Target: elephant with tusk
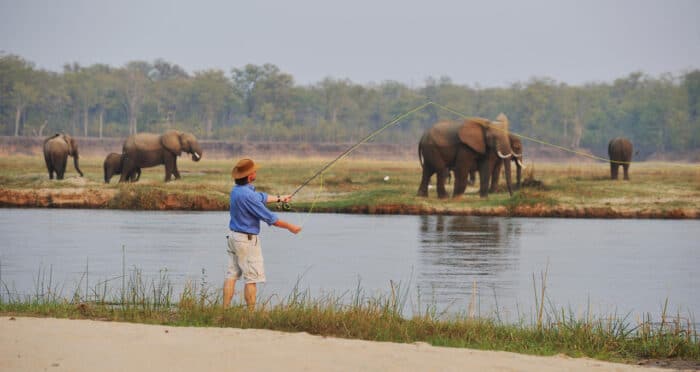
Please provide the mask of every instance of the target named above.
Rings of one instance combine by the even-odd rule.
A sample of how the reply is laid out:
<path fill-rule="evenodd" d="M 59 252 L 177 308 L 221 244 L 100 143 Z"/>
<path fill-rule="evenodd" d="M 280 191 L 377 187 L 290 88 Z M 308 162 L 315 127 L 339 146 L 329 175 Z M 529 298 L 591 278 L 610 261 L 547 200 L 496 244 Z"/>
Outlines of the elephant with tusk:
<path fill-rule="evenodd" d="M 438 122 L 426 131 L 419 142 L 418 151 L 419 158 L 422 168 L 422 177 L 417 196 L 427 196 L 428 185 L 433 174 L 437 174 L 437 189 L 439 198 L 446 198 L 445 182 L 450 170 L 454 170 L 455 178 L 453 197 L 460 197 L 466 189 L 468 172 L 472 169 L 477 169 L 480 177 L 480 196 L 485 198 L 488 194 L 490 177 L 492 170 L 492 165 L 499 159 L 511 159 L 513 152 L 510 141 L 508 119 L 505 114 L 500 113 L 495 122 L 482 118 L 468 118 L 461 122 L 443 121 Z M 503 161 L 506 172 L 506 182 L 509 191 L 512 195 L 510 169 L 511 161 Z"/>

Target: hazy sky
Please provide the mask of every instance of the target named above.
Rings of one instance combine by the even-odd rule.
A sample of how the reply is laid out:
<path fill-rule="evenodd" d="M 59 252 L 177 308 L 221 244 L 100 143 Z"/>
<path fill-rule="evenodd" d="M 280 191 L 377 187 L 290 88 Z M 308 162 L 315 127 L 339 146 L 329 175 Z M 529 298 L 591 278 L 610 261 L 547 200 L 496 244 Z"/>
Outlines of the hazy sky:
<path fill-rule="evenodd" d="M 456 83 L 488 87 L 526 81 L 533 77 L 547 77 L 574 85 L 590 82 L 608 82 L 636 71 L 642 71 L 655 77 L 667 72 L 678 74 L 700 66 L 700 0 L 580 0 L 447 1 L 437 0 L 410 1 L 352 0 L 219 1 L 135 0 L 0 0 L 0 50 L 33 61 L 39 68 L 60 71 L 64 63 L 76 61 L 82 65 L 102 63 L 117 67 L 133 60 L 153 61 L 158 58 L 177 64 L 189 72 L 214 68 L 230 72 L 231 68 L 252 64 L 272 63 L 293 76 L 299 85 L 315 84 L 325 77 L 350 80 L 362 84 L 394 80 L 421 87 L 427 77 L 449 76 Z"/>

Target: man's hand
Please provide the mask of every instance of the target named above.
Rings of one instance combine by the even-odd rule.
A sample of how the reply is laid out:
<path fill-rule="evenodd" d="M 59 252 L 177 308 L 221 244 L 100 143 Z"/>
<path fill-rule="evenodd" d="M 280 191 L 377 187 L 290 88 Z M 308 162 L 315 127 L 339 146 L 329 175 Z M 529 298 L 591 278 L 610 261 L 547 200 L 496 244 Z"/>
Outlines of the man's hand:
<path fill-rule="evenodd" d="M 302 229 L 301 227 L 296 225 L 290 224 L 289 225 L 288 230 L 294 234 L 298 234 Z"/>

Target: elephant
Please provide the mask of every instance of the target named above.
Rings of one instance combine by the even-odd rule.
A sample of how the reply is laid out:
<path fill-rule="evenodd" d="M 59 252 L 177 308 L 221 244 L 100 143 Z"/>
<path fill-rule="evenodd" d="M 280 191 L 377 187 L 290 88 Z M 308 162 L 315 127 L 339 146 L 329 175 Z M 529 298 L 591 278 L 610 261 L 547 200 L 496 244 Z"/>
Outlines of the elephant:
<path fill-rule="evenodd" d="M 44 158 L 48 171 L 50 179 L 54 179 L 54 172 L 57 180 L 63 180 L 66 167 L 67 159 L 69 155 L 73 157 L 74 167 L 82 178 L 83 174 L 79 167 L 79 154 L 77 142 L 69 135 L 62 133 L 57 133 L 47 138 L 46 138 L 43 144 L 43 150 Z"/>
<path fill-rule="evenodd" d="M 616 180 L 618 179 L 619 166 L 622 165 L 624 172 L 624 180 L 630 180 L 628 172 L 632 158 L 633 150 L 633 145 L 629 139 L 622 137 L 618 137 L 610 140 L 608 147 L 608 151 L 610 162 L 611 179 Z"/>
<path fill-rule="evenodd" d="M 165 165 L 165 182 L 170 181 L 173 175 L 176 179 L 181 179 L 180 174 L 177 168 L 177 158 L 183 152 L 191 154 L 193 161 L 200 161 L 202 156 L 202 151 L 195 136 L 190 133 L 173 130 L 168 130 L 161 135 L 152 133 L 141 133 L 129 136 L 124 142 L 122 154 L 122 170 L 119 183 L 129 181 L 130 176 L 138 169 L 151 167 L 163 164 Z"/>
<path fill-rule="evenodd" d="M 104 174 L 104 179 L 105 183 L 109 183 L 113 175 L 117 175 L 121 174 L 123 163 L 123 158 L 122 154 L 114 153 L 109 153 L 105 159 L 103 164 Z M 127 179 L 131 182 L 135 182 L 139 180 L 141 173 L 141 169 L 137 167 Z"/>
<path fill-rule="evenodd" d="M 513 156 L 511 159 L 516 165 L 516 189 L 520 189 L 522 182 L 522 171 L 525 167 L 522 161 L 523 150 L 522 143 L 519 137 L 511 133 L 509 135 L 513 151 Z M 490 165 L 491 170 L 491 181 L 489 191 L 489 193 L 494 193 L 498 191 L 498 184 L 500 176 L 500 171 L 503 166 L 503 160 L 497 157 L 495 163 Z M 475 167 L 469 170 L 467 182 L 468 185 L 475 185 L 477 167 Z M 448 176 L 448 183 L 449 181 L 449 174 Z"/>
<path fill-rule="evenodd" d="M 453 197 L 459 197 L 464 193 L 467 183 L 467 174 L 470 169 L 474 168 L 478 170 L 480 178 L 479 197 L 487 197 L 491 170 L 497 158 L 504 159 L 510 159 L 513 155 L 508 132 L 508 118 L 502 112 L 494 122 L 483 118 L 468 118 L 461 122 L 445 121 L 438 122 L 426 131 L 419 142 L 418 151 L 419 160 L 422 167 L 422 176 L 417 195 L 427 197 L 428 185 L 433 174 L 437 174 L 437 187 L 438 197 L 442 199 L 448 197 L 445 187 L 445 181 L 451 168 L 455 171 L 455 179 Z M 511 161 L 505 161 L 506 179 L 508 190 L 512 196 L 510 169 Z"/>
<path fill-rule="evenodd" d="M 522 142 L 519 137 L 510 133 L 509 137 L 512 149 L 513 150 L 511 160 L 516 166 L 516 189 L 520 189 L 522 178 L 522 171 L 525 167 L 522 161 L 523 151 Z M 501 169 L 505 161 L 505 160 L 498 158 L 492 166 L 491 181 L 489 192 L 494 194 L 498 189 L 498 185 Z M 469 174 L 474 177 L 473 173 Z"/>

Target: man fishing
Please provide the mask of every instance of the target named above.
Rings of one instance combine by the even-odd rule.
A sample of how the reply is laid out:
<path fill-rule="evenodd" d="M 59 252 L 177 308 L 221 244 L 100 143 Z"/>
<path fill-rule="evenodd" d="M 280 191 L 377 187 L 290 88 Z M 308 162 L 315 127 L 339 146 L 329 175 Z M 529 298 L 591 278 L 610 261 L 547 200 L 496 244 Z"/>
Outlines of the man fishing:
<path fill-rule="evenodd" d="M 234 295 L 236 280 L 242 276 L 245 280 L 244 293 L 244 298 L 249 309 L 253 310 L 255 306 L 257 289 L 256 284 L 265 282 L 265 277 L 261 247 L 259 235 L 260 231 L 260 221 L 282 228 L 286 229 L 295 234 L 301 232 L 301 227 L 287 222 L 280 219 L 266 207 L 265 203 L 282 202 L 287 203 L 291 201 L 293 195 L 273 196 L 263 192 L 256 192 L 252 184 L 256 179 L 256 174 L 258 167 L 252 159 L 245 158 L 238 161 L 232 171 L 232 177 L 235 181 L 235 185 L 232 189 L 230 195 L 230 213 L 229 232 L 227 239 L 229 261 L 223 291 L 223 308 L 228 307 Z"/>

